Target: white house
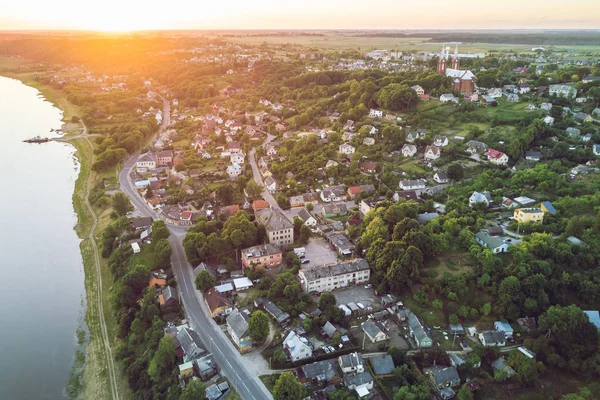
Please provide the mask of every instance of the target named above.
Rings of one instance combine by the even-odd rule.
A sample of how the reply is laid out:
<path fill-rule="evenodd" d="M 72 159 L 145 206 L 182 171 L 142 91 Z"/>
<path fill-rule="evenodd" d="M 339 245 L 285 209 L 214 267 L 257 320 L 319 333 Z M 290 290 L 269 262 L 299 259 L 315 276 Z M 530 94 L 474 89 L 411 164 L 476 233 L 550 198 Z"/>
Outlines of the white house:
<path fill-rule="evenodd" d="M 305 225 L 309 226 L 314 227 L 317 225 L 317 221 L 306 208 L 302 208 L 299 213 L 298 216 L 303 222 Z"/>
<path fill-rule="evenodd" d="M 268 176 L 264 181 L 265 185 L 265 189 L 271 192 L 277 191 L 278 186 L 276 181 L 272 176 Z"/>
<path fill-rule="evenodd" d="M 449 179 L 446 172 L 442 171 L 438 171 L 434 174 L 433 178 L 436 182 L 441 184 L 449 182 Z"/>
<path fill-rule="evenodd" d="M 554 118 L 550 116 L 547 116 L 542 119 L 542 121 L 546 124 L 551 126 L 553 125 L 555 120 Z"/>
<path fill-rule="evenodd" d="M 369 116 L 369 117 L 374 118 L 380 118 L 383 116 L 383 112 L 379 110 L 374 109 L 370 109 Z"/>
<path fill-rule="evenodd" d="M 234 163 L 227 168 L 227 173 L 231 179 L 235 179 L 240 176 L 241 172 L 242 172 L 242 168 L 239 164 L 235 163 Z"/>
<path fill-rule="evenodd" d="M 469 204 L 470 206 L 474 206 L 476 204 L 483 203 L 487 206 L 489 206 L 490 202 L 492 201 L 491 196 L 489 192 L 485 192 L 481 193 L 476 191 L 470 196 L 469 200 Z"/>
<path fill-rule="evenodd" d="M 507 164 L 509 160 L 508 156 L 504 153 L 494 149 L 489 149 L 485 154 L 488 158 L 488 162 L 489 160 L 492 164 L 499 165 L 505 165 Z"/>
<path fill-rule="evenodd" d="M 486 331 L 477 333 L 480 340 L 483 346 L 504 346 L 506 341 L 505 335 L 503 331 Z"/>
<path fill-rule="evenodd" d="M 354 353 L 347 354 L 342 356 L 338 357 L 338 364 L 343 374 L 349 374 L 360 373 L 364 372 L 364 365 L 361 353 L 354 352 Z"/>
<path fill-rule="evenodd" d="M 440 101 L 444 103 L 452 101 L 455 101 L 455 96 L 452 94 L 442 94 L 440 97 Z"/>
<path fill-rule="evenodd" d="M 243 164 L 245 160 L 245 154 L 243 153 L 231 153 L 230 156 L 230 160 L 232 164 Z"/>
<path fill-rule="evenodd" d="M 561 97 L 570 98 L 575 98 L 577 94 L 577 89 L 573 87 L 566 85 L 558 84 L 554 84 L 556 85 L 550 85 L 549 88 L 549 95 L 551 96 L 553 95 Z"/>
<path fill-rule="evenodd" d="M 448 138 L 445 136 L 439 135 L 434 138 L 433 145 L 437 147 L 444 147 L 448 145 Z"/>
<path fill-rule="evenodd" d="M 420 96 L 420 95 L 424 95 L 425 93 L 424 89 L 419 85 L 415 85 L 411 87 L 416 93 L 416 94 Z"/>
<path fill-rule="evenodd" d="M 362 323 L 361 327 L 363 331 L 367 336 L 372 343 L 376 343 L 387 340 L 387 336 L 383 330 L 374 322 L 370 318 L 368 320 Z"/>
<path fill-rule="evenodd" d="M 427 146 L 425 150 L 424 157 L 427 160 L 436 160 L 440 158 L 441 153 L 439 147 L 433 146 Z"/>
<path fill-rule="evenodd" d="M 404 144 L 404 145 L 401 150 L 403 156 L 407 157 L 411 157 L 415 155 L 417 152 L 417 148 L 415 145 L 409 144 Z"/>
<path fill-rule="evenodd" d="M 501 88 L 493 88 L 489 90 L 488 91 L 487 96 L 494 98 L 499 98 L 503 96 L 503 92 Z"/>
<path fill-rule="evenodd" d="M 149 152 L 144 154 L 139 157 L 136 163 L 136 168 L 137 172 L 146 172 L 151 169 L 155 169 L 156 167 L 156 160 L 155 156 L 151 153 L 150 154 Z"/>
<path fill-rule="evenodd" d="M 297 335 L 295 331 L 291 330 L 283 342 L 283 346 L 284 350 L 288 352 L 290 356 L 291 361 L 296 361 L 312 357 L 312 347 L 307 339 L 298 335 Z"/>
<path fill-rule="evenodd" d="M 414 180 L 406 180 L 400 181 L 399 185 L 402 190 L 410 190 L 425 189 L 426 185 L 426 181 L 422 179 L 418 179 Z"/>
<path fill-rule="evenodd" d="M 277 155 L 277 149 L 275 145 L 271 143 L 268 143 L 266 146 L 266 155 L 268 156 L 272 156 Z"/>
<path fill-rule="evenodd" d="M 597 156 L 600 156 L 600 144 L 594 144 L 593 147 L 593 154 Z"/>
<path fill-rule="evenodd" d="M 354 153 L 356 149 L 353 146 L 346 143 L 345 143 L 339 146 L 339 153 L 347 155 L 350 155 Z"/>

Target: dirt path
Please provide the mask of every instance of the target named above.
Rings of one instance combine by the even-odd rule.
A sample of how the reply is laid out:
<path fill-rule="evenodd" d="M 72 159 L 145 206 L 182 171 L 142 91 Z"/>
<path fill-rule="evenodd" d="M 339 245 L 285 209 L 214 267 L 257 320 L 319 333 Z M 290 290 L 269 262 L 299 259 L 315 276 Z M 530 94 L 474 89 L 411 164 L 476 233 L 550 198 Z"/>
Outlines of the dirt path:
<path fill-rule="evenodd" d="M 113 357 L 107 330 L 103 308 L 102 297 L 103 288 L 102 287 L 102 280 L 99 253 L 97 244 L 94 236 L 98 219 L 89 201 L 89 197 L 91 190 L 91 180 L 92 175 L 90 166 L 90 172 L 87 179 L 87 185 L 85 199 L 85 203 L 93 219 L 93 223 L 89 233 L 88 238 L 91 242 L 94 254 L 94 260 L 96 268 L 97 298 L 97 303 L 102 339 L 106 356 L 112 399 L 119 400 L 119 395 Z M 91 165 L 94 161 L 93 146 L 87 135 L 87 128 L 82 120 L 83 132 L 81 136 L 86 140 L 92 150 L 92 154 Z"/>

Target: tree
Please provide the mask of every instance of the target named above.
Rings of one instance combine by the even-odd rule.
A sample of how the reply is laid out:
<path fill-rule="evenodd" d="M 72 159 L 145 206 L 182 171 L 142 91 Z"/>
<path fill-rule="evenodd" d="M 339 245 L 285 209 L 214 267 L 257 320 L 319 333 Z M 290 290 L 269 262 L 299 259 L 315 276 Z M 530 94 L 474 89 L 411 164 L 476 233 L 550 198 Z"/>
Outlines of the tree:
<path fill-rule="evenodd" d="M 303 390 L 302 386 L 292 372 L 283 372 L 280 376 L 276 382 L 273 389 L 274 395 L 274 400 L 300 400 L 304 398 Z"/>
<path fill-rule="evenodd" d="M 453 163 L 448 166 L 447 172 L 448 178 L 454 181 L 459 181 L 463 178 L 464 174 L 464 168 L 458 163 Z"/>
<path fill-rule="evenodd" d="M 203 399 L 206 397 L 205 384 L 199 379 L 194 380 L 190 380 L 186 386 L 183 390 L 179 399 L 182 400 L 194 400 Z"/>
<path fill-rule="evenodd" d="M 124 216 L 129 212 L 133 210 L 133 207 L 129 199 L 125 193 L 121 191 L 117 191 L 112 197 L 112 205 L 115 212 L 119 217 Z"/>
<path fill-rule="evenodd" d="M 433 299 L 432 305 L 435 310 L 441 310 L 443 307 L 443 303 L 439 299 L 435 299 L 434 301 Z"/>
<path fill-rule="evenodd" d="M 307 205 L 306 203 L 306 209 L 310 212 L 312 212 L 314 208 L 314 205 L 312 203 L 308 203 Z"/>
<path fill-rule="evenodd" d="M 250 335 L 254 342 L 261 343 L 265 341 L 269 334 L 270 330 L 269 318 L 262 310 L 258 310 L 253 313 L 248 322 L 248 330 Z"/>
<path fill-rule="evenodd" d="M 311 228 L 306 225 L 302 225 L 300 229 L 300 242 L 304 244 L 308 243 L 309 240 L 312 234 Z"/>
<path fill-rule="evenodd" d="M 319 307 L 323 312 L 327 311 L 331 308 L 336 306 L 336 299 L 334 295 L 329 291 L 324 291 L 319 298 Z"/>
<path fill-rule="evenodd" d="M 463 385 L 459 391 L 457 395 L 457 400 L 473 400 L 474 398 L 472 393 L 468 385 Z"/>
<path fill-rule="evenodd" d="M 250 199 L 254 200 L 260 198 L 263 191 L 263 187 L 256 182 L 252 178 L 247 184 L 245 189 L 246 193 Z"/>
<path fill-rule="evenodd" d="M 209 289 L 214 286 L 214 279 L 212 275 L 206 270 L 203 270 L 199 272 L 199 273 L 196 277 L 195 281 L 196 287 L 199 291 L 205 292 Z"/>
<path fill-rule="evenodd" d="M 165 382 L 171 374 L 176 365 L 176 351 L 177 346 L 174 338 L 166 334 L 160 341 L 158 348 L 151 360 L 148 369 L 148 374 L 155 383 L 161 384 Z"/>
<path fill-rule="evenodd" d="M 170 267 L 170 260 L 172 253 L 172 249 L 170 244 L 167 239 L 161 239 L 155 243 L 156 267 L 161 268 L 166 268 Z"/>
<path fill-rule="evenodd" d="M 170 235 L 168 228 L 163 220 L 157 220 L 152 222 L 152 237 L 153 241 L 158 241 L 162 239 L 167 239 Z"/>

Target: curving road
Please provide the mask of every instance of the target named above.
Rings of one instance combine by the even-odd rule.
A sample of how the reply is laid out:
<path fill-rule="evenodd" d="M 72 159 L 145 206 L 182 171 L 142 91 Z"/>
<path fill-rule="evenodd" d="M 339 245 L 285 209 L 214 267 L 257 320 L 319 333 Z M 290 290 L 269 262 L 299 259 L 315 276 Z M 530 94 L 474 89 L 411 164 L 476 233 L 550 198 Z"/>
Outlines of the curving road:
<path fill-rule="evenodd" d="M 272 399 L 272 395 L 257 376 L 250 371 L 254 370 L 247 364 L 248 360 L 244 359 L 226 336 L 222 329 L 215 323 L 211 316 L 200 292 L 195 289 L 192 267 L 187 260 L 182 242 L 186 232 L 185 227 L 167 225 L 171 233 L 169 240 L 173 250 L 171 261 L 174 274 L 177 280 L 181 300 L 187 314 L 189 324 L 199 335 L 207 349 L 212 353 L 223 374 L 228 378 L 243 400 L 257 400 Z M 130 173 L 140 153 L 136 153 L 126 160 L 124 167 L 119 175 L 120 187 L 130 198 L 132 203 L 139 213 L 145 216 L 158 219 L 157 215 L 141 197 L 136 191 L 130 178 Z M 168 103 L 164 98 L 165 110 L 163 114 L 164 119 L 159 134 L 169 125 L 169 114 Z"/>

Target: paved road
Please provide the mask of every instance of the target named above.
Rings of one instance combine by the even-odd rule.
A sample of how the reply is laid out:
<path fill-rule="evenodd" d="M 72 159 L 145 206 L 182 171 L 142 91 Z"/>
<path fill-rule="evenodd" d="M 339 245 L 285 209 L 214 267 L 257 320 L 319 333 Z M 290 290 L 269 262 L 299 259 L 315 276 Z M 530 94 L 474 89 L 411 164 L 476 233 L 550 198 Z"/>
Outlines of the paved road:
<path fill-rule="evenodd" d="M 252 148 L 249 154 L 250 162 L 253 174 L 253 177 L 256 182 L 264 187 L 264 183 L 257 165 L 255 157 L 255 148 Z M 270 192 L 264 188 L 262 195 L 265 201 L 269 203 L 272 209 L 282 211 L 276 200 Z M 267 137 L 263 145 L 263 146 L 272 141 L 276 137 L 271 135 L 267 135 Z"/>
<path fill-rule="evenodd" d="M 272 399 L 272 395 L 256 375 L 252 373 L 248 361 L 243 358 L 211 317 L 200 292 L 195 289 L 192 268 L 187 261 L 182 243 L 187 229 L 183 227 L 168 226 L 171 233 L 169 240 L 173 250 L 171 261 L 174 274 L 177 280 L 181 300 L 188 316 L 189 324 L 199 335 L 204 344 L 214 356 L 217 363 L 220 367 L 222 374 L 229 378 L 233 386 L 244 400 L 255 400 Z M 134 153 L 125 163 L 123 170 L 119 176 L 121 188 L 130 198 L 137 211 L 142 215 L 158 219 L 156 214 L 134 189 L 129 173 L 138 155 Z M 168 125 L 168 121 L 164 121 L 159 134 Z M 168 120 L 168 115 L 165 111 L 165 120 Z"/>

